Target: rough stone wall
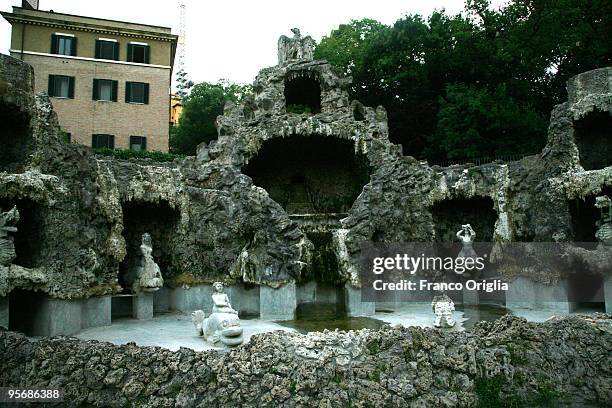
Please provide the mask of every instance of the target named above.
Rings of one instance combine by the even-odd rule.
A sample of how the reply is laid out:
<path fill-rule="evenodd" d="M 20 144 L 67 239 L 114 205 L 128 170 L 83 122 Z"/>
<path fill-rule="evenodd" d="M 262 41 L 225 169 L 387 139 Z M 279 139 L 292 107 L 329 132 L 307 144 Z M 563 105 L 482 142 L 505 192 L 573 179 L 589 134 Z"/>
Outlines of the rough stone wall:
<path fill-rule="evenodd" d="M 483 398 L 492 406 L 524 399 L 528 406 L 607 406 L 612 404 L 612 321 L 608 315 L 572 316 L 541 323 L 528 323 L 524 319 L 507 316 L 494 322 L 481 323 L 471 332 L 451 332 L 418 328 L 390 328 L 373 331 L 311 333 L 307 335 L 275 332 L 254 336 L 250 342 L 228 353 L 198 352 L 183 348 L 176 352 L 154 347 L 139 347 L 134 344 L 122 345 L 60 337 L 31 340 L 21 335 L 4 331 L 0 332 L 0 386 L 22 385 L 61 388 L 66 392 L 66 406 L 93 406 L 116 407 L 130 406 L 225 407 L 233 406 L 256 407 L 338 407 L 355 406 L 473 407 Z"/>
<path fill-rule="evenodd" d="M 508 164 L 496 163 L 481 166 L 459 165 L 441 168 L 402 155 L 401 148 L 388 140 L 386 111 L 382 107 L 370 108 L 348 98 L 347 87 L 351 78 L 340 78 L 326 61 L 294 60 L 261 71 L 254 83 L 255 94 L 240 105 L 228 104 L 217 122 L 219 138 L 208 146 L 200 145 L 197 156 L 162 165 L 146 160 L 117 160 L 95 157 L 89 148 L 62 143 L 56 116 L 46 95 L 32 95 L 32 68 L 10 57 L 0 56 L 0 107 L 3 113 L 17 111 L 27 114 L 29 131 L 21 146 L 27 154 L 0 172 L 0 205 L 5 206 L 27 199 L 40 218 L 38 260 L 27 267 L 15 265 L 0 274 L 0 297 L 14 288 L 35 289 L 66 299 L 113 293 L 120 290 L 117 283 L 119 266 L 126 256 L 123 204 L 130 203 L 154 207 L 162 203 L 177 212 L 177 221 L 164 244 L 173 268 L 163 272 L 167 281 L 194 284 L 217 280 L 242 281 L 275 286 L 304 277 L 314 247 L 299 224 L 264 190 L 256 186 L 242 171 L 265 144 L 280 138 L 309 137 L 337 138 L 353 143 L 355 153 L 364 158 L 371 177 L 339 226 L 333 220 L 333 241 L 341 270 L 337 274 L 355 286 L 361 285 L 357 271 L 360 241 L 428 241 L 437 239 L 432 210 L 435 205 L 452 199 L 491 198 L 497 217 L 493 230 L 479 236 L 491 236 L 496 241 L 531 241 L 572 240 L 573 230 L 567 201 L 598 193 L 612 185 L 612 166 L 583 172 L 573 128 L 592 111 L 612 112 L 609 84 L 612 68 L 590 71 L 569 82 L 570 100 L 552 111 L 547 144 L 541 154 Z M 285 78 L 304 77 L 321 83 L 321 113 L 287 113 L 284 94 Z M 552 270 L 532 278 L 548 283 L 559 278 Z"/>

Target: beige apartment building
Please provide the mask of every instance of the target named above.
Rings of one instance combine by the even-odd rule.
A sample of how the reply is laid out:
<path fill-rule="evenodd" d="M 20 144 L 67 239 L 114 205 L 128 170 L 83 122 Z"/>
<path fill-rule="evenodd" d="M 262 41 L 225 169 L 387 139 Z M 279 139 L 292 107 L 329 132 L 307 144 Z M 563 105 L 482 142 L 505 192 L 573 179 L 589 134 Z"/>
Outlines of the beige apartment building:
<path fill-rule="evenodd" d="M 33 66 L 35 74 L 35 90 L 48 92 L 59 118 L 60 125 L 72 141 L 94 147 L 105 147 L 123 149 L 168 151 L 170 112 L 170 93 L 172 70 L 178 37 L 172 34 L 170 28 L 64 14 L 21 7 L 13 7 L 12 13 L 2 12 L 2 16 L 12 25 L 11 56 L 22 60 Z"/>

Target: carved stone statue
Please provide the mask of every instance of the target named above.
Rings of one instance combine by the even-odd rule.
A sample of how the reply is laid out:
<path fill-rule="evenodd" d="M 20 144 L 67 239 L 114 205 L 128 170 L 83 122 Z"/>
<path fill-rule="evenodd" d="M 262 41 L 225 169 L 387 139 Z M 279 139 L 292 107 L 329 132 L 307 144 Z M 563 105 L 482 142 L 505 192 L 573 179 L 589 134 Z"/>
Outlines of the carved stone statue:
<path fill-rule="evenodd" d="M 470 224 L 463 224 L 461 230 L 456 233 L 457 238 L 461 241 L 463 246 L 457 257 L 460 258 L 471 258 L 475 259 L 478 255 L 473 248 L 473 244 L 474 238 L 476 234 Z M 463 270 L 462 272 L 455 272 L 458 274 L 463 274 Z"/>
<path fill-rule="evenodd" d="M 432 302 L 432 309 L 435 315 L 434 327 L 441 328 L 449 328 L 454 326 L 456 322 L 453 320 L 452 315 L 455 310 L 454 303 L 450 297 L 443 293 L 443 294 L 435 296 Z"/>
<path fill-rule="evenodd" d="M 231 307 L 228 296 L 223 291 L 223 284 L 220 282 L 214 282 L 213 287 L 214 291 L 212 296 L 213 304 L 211 315 L 206 319 L 203 310 L 197 310 L 192 313 L 192 321 L 196 329 L 197 334 L 204 337 L 206 341 L 212 344 L 222 344 L 228 346 L 236 346 L 243 343 L 243 331 L 238 316 L 238 312 Z"/>
<path fill-rule="evenodd" d="M 20 215 L 15 205 L 9 212 L 3 212 L 0 208 L 0 266 L 9 266 L 16 256 L 13 238 L 10 234 L 18 231 L 15 226 L 19 221 Z"/>
<path fill-rule="evenodd" d="M 608 246 L 612 246 L 612 200 L 606 195 L 596 197 L 595 207 L 599 208 L 601 213 L 601 220 L 596 221 L 597 230 L 595 236 L 603 245 Z"/>
<path fill-rule="evenodd" d="M 278 45 L 278 60 L 280 65 L 290 60 L 297 60 L 302 59 L 309 60 L 313 60 L 314 56 L 314 50 L 316 43 L 310 36 L 302 37 L 299 28 L 293 28 L 292 31 L 294 35 L 292 39 L 284 35 L 279 38 Z"/>
<path fill-rule="evenodd" d="M 151 236 L 147 233 L 142 234 L 142 242 L 140 247 L 141 255 L 141 262 L 137 270 L 137 276 L 133 284 L 132 289 L 135 293 L 142 292 L 153 292 L 163 287 L 163 279 L 159 267 L 155 262 L 152 256 L 152 241 Z"/>

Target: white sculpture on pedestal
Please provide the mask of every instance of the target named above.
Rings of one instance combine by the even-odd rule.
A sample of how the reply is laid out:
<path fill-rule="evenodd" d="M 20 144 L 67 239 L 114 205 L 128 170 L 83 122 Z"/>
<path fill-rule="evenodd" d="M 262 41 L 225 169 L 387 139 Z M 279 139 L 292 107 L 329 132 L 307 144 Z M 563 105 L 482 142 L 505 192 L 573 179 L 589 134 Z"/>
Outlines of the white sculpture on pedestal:
<path fill-rule="evenodd" d="M 432 309 L 435 315 L 434 327 L 441 328 L 449 328 L 454 326 L 456 322 L 453 320 L 452 315 L 455 310 L 454 303 L 446 294 L 442 294 L 434 297 L 432 304 Z"/>
<path fill-rule="evenodd" d="M 232 308 L 227 294 L 223 292 L 223 284 L 220 282 L 214 282 L 213 287 L 214 291 L 212 295 L 213 305 L 211 315 L 206 319 L 203 310 L 197 310 L 192 313 L 192 320 L 196 329 L 197 334 L 204 337 L 206 341 L 212 344 L 216 344 L 220 343 L 227 346 L 236 346 L 242 344 L 243 340 L 243 330 L 240 324 L 237 311 Z"/>
<path fill-rule="evenodd" d="M 463 246 L 461 250 L 457 256 L 457 258 L 469 258 L 476 259 L 478 256 L 473 248 L 473 244 L 474 238 L 476 234 L 470 224 L 463 224 L 461 230 L 456 233 L 457 238 L 461 241 Z M 456 269 L 455 273 L 460 274 L 460 275 L 464 273 L 464 270 L 458 271 Z"/>
<path fill-rule="evenodd" d="M 163 287 L 163 280 L 159 266 L 155 262 L 152 256 L 152 241 L 151 236 L 147 233 L 142 234 L 142 241 L 140 249 L 142 255 L 141 262 L 137 270 L 137 276 L 132 286 L 132 290 L 136 293 L 143 292 L 153 292 Z"/>

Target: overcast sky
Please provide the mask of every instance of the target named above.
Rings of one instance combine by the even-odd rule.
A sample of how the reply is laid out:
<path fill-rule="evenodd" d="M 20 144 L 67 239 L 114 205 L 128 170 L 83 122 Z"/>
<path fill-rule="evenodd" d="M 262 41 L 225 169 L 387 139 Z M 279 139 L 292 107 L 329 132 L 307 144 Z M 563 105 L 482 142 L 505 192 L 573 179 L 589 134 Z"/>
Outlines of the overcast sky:
<path fill-rule="evenodd" d="M 416 13 L 427 16 L 435 9 L 444 9 L 450 14 L 455 14 L 463 8 L 464 0 L 310 0 L 306 1 L 276 0 L 229 0 L 211 1 L 185 0 L 187 5 L 187 72 L 195 82 L 207 81 L 214 82 L 222 78 L 241 83 L 251 83 L 259 69 L 277 64 L 276 45 L 280 34 L 291 35 L 290 28 L 299 27 L 304 35 L 308 34 L 318 41 L 339 25 L 353 19 L 372 18 L 390 25 L 403 15 Z M 58 12 L 172 27 L 175 34 L 179 32 L 179 0 L 106 0 L 102 1 L 80 0 L 40 0 L 40 9 Z M 7 54 L 10 44 L 10 24 L 0 17 L 0 52 Z M 0 10 L 9 11 L 13 5 L 21 5 L 21 0 L 0 0 Z M 494 5 L 504 4 L 505 0 L 493 0 Z"/>

